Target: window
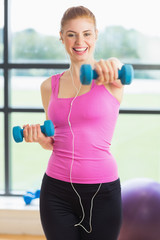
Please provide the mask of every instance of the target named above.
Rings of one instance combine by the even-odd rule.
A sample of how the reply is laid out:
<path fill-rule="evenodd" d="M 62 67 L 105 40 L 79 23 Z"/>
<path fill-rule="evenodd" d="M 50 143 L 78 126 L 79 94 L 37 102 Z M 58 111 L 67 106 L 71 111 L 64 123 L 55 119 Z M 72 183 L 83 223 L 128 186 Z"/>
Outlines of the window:
<path fill-rule="evenodd" d="M 131 85 L 125 87 L 124 91 L 125 91 L 124 97 L 123 100 L 121 107 L 132 108 L 147 108 L 156 109 L 160 108 L 160 70 L 135 70 L 135 78 Z"/>
<path fill-rule="evenodd" d="M 4 48 L 3 41 L 3 34 L 4 20 L 4 1 L 2 0 L 0 0 L 0 63 L 2 63 L 3 59 L 3 48 L 4 50 L 3 46 Z"/>
<path fill-rule="evenodd" d="M 0 107 L 3 107 L 4 105 L 4 83 L 3 72 L 0 68 Z"/>
<path fill-rule="evenodd" d="M 17 0 L 12 0 L 11 9 L 11 25 L 12 41 L 10 57 L 10 62 L 38 62 L 64 62 L 66 59 L 64 48 L 59 40 L 60 21 L 63 13 L 68 7 L 79 5 L 83 5 L 91 9 L 94 13 L 97 19 L 97 27 L 99 30 L 99 38 L 97 43 L 96 54 L 96 58 L 107 58 L 111 56 L 116 56 L 125 62 L 152 63 L 160 63 L 160 55 L 156 53 L 160 46 L 159 19 L 159 5 L 158 0 L 148 1 L 145 5 L 145 12 L 144 9 L 144 3 L 141 1 L 135 0 L 133 4 L 131 5 L 130 1 L 124 0 L 119 1 L 114 0 L 107 3 L 103 0 L 99 1 L 97 8 L 97 3 L 90 0 L 73 0 L 68 2 L 63 0 L 57 1 L 55 7 L 55 2 L 52 0 L 41 1 L 35 0 L 25 0 L 21 1 Z"/>
<path fill-rule="evenodd" d="M 121 114 L 119 117 L 111 148 L 114 155 L 117 161 L 119 169 L 119 173 L 121 177 L 121 181 L 123 182 L 131 178 L 150 178 L 156 180 L 154 181 L 159 181 L 160 179 L 159 165 L 160 153 L 159 148 L 160 136 L 159 131 L 160 133 L 160 115 L 146 115 L 148 116 L 142 114 L 138 115 L 132 114 L 124 114 L 126 115 Z"/>
<path fill-rule="evenodd" d="M 4 144 L 4 122 L 3 113 L 0 112 L 0 193 L 4 191 L 4 146 L 3 148 Z"/>
<path fill-rule="evenodd" d="M 26 69 L 28 70 L 21 69 L 11 70 L 11 106 L 14 107 L 30 107 L 32 108 L 37 107 L 42 108 L 42 104 L 40 92 L 40 86 L 42 82 L 50 76 L 56 74 L 57 72 L 61 72 L 65 70 L 61 69 L 63 70 L 49 69 Z"/>
<path fill-rule="evenodd" d="M 23 142 L 21 143 L 16 143 L 13 141 L 11 141 L 11 145 L 12 167 L 11 174 L 12 178 L 11 191 L 14 192 L 23 192 L 24 190 L 35 189 L 35 190 L 40 188 L 41 180 L 45 171 L 48 160 L 51 154 L 51 151 L 46 151 L 40 147 L 40 145 L 36 143 L 32 144 L 27 144 Z M 11 118 L 12 126 L 20 126 L 22 127 L 23 125 L 28 123 L 33 124 L 39 123 L 43 125 L 44 119 L 45 121 L 45 117 L 44 113 L 12 113 Z"/>
<path fill-rule="evenodd" d="M 58 22 L 56 18 L 57 14 L 57 8 L 55 8 L 55 2 L 48 0 L 43 1 L 33 0 L 25 0 L 21 1 L 17 0 L 12 0 L 11 11 L 11 28 L 12 40 L 10 56 L 10 62 L 24 63 L 29 62 L 55 62 L 64 61 L 65 57 L 65 52 L 63 46 L 60 41 L 58 36 L 59 30 L 58 26 L 59 26 Z M 58 9 L 58 15 L 61 13 Z M 56 5 L 59 3 L 57 1 Z"/>
<path fill-rule="evenodd" d="M 159 141 L 160 93 L 160 55 L 157 50 L 160 49 L 159 14 L 159 0 L 153 0 L 145 3 L 145 12 L 143 2 L 136 0 L 132 3 L 126 0 L 118 1 L 114 0 L 107 3 L 103 0 L 96 2 L 89 0 L 72 0 L 70 1 L 60 0 L 56 3 L 52 0 L 25 0 L 21 1 L 17 0 L 0 0 L 0 134 L 0 194 L 9 195 L 21 194 L 25 191 L 34 188 L 39 188 L 50 155 L 50 151 L 46 151 L 40 148 L 39 144 L 14 143 L 12 135 L 12 128 L 16 125 L 22 126 L 26 123 L 34 124 L 38 122 L 42 124 L 45 118 L 40 95 L 40 86 L 43 80 L 56 73 L 64 71 L 69 65 L 69 61 L 66 55 L 64 47 L 59 38 L 60 21 L 63 13 L 69 7 L 79 5 L 83 5 L 92 10 L 97 19 L 97 26 L 99 33 L 95 51 L 95 56 L 97 60 L 102 58 L 117 57 L 123 62 L 133 64 L 135 71 L 135 79 L 131 85 L 125 87 L 125 92 L 115 133 L 112 144 L 112 152 L 117 161 L 122 182 L 130 178 L 137 177 L 150 177 L 156 180 L 160 180 L 159 165 L 159 152 L 158 145 Z M 4 12 L 6 15 L 4 19 Z"/>

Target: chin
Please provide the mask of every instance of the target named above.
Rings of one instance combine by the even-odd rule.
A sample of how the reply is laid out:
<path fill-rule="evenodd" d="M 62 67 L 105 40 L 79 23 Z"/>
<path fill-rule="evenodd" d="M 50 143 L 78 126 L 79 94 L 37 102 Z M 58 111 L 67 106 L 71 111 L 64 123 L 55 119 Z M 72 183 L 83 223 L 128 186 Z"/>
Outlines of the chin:
<path fill-rule="evenodd" d="M 94 57 L 89 55 L 85 55 L 87 56 L 77 56 L 72 58 L 74 62 L 78 61 L 77 62 L 85 63 L 89 63 L 93 61 Z"/>

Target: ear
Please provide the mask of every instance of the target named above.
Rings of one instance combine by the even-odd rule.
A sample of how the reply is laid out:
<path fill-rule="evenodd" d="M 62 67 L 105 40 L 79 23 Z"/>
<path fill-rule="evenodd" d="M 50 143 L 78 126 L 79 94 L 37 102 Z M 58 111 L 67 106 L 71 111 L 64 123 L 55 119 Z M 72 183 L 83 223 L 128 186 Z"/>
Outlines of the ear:
<path fill-rule="evenodd" d="M 63 42 L 61 43 L 64 43 L 63 39 L 63 35 L 61 31 L 59 32 L 60 36 L 60 40 Z"/>
<path fill-rule="evenodd" d="M 98 38 L 98 30 L 96 28 L 95 35 L 96 41 Z"/>

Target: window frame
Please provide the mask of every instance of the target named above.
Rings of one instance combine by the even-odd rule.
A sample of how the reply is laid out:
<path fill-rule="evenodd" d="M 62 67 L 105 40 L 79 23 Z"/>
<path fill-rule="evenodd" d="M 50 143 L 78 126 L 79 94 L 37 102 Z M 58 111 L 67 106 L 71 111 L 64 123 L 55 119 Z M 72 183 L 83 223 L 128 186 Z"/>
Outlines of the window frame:
<path fill-rule="evenodd" d="M 10 25 L 9 27 L 10 21 L 9 17 L 10 7 L 10 0 L 4 0 L 4 37 L 3 42 L 4 40 L 4 46 L 3 63 L 0 63 L 0 69 L 2 69 L 4 74 L 4 106 L 0 108 L 0 113 L 1 111 L 4 115 L 4 155 L 5 153 L 4 159 L 5 163 L 4 164 L 5 168 L 4 169 L 5 175 L 4 184 L 5 182 L 4 190 L 4 194 L 0 194 L 4 196 L 20 196 L 20 194 L 16 194 L 16 195 L 11 192 L 11 154 L 10 141 L 11 135 L 10 137 L 11 127 L 11 118 L 10 120 L 11 113 L 23 113 L 27 112 L 30 113 L 32 112 L 37 113 L 41 113 L 45 111 L 41 108 L 18 108 L 10 107 L 10 95 L 11 91 L 10 76 L 10 70 L 15 69 L 53 69 L 67 69 L 69 66 L 69 64 L 63 63 L 48 64 L 46 63 L 30 63 L 26 64 L 9 63 L 9 42 L 11 34 L 10 31 Z M 120 108 L 120 114 L 160 114 L 160 109 L 154 109 L 134 108 Z M 132 65 L 135 70 L 160 70 L 160 64 L 137 64 L 127 63 Z"/>

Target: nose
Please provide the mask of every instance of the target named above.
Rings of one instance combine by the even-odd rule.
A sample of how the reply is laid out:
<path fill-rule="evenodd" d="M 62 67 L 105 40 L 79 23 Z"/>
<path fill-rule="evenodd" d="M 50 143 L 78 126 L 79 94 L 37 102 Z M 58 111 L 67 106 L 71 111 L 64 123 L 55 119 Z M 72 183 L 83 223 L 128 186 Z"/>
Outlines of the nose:
<path fill-rule="evenodd" d="M 83 41 L 83 35 L 79 34 L 78 34 L 76 38 L 76 44 L 81 45 L 82 45 Z"/>

